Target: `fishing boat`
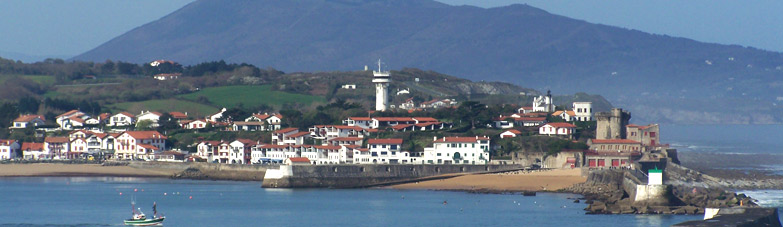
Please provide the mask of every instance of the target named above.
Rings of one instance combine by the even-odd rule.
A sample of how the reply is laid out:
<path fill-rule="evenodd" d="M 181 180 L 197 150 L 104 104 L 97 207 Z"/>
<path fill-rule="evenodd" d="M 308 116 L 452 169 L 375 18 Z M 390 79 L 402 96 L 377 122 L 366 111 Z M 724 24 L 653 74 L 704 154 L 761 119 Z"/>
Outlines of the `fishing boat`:
<path fill-rule="evenodd" d="M 162 225 L 165 218 L 164 216 L 157 216 L 156 203 L 153 203 L 152 209 L 154 213 L 151 219 L 148 219 L 144 213 L 142 212 L 140 208 L 135 208 L 135 201 L 132 201 L 132 218 L 123 221 L 125 225 L 134 226 L 147 226 Z"/>

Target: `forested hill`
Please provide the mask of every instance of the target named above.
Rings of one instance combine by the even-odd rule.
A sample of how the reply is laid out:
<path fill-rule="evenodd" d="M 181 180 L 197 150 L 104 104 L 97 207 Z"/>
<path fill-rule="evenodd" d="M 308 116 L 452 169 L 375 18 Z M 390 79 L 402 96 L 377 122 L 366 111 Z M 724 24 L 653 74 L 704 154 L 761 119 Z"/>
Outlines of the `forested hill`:
<path fill-rule="evenodd" d="M 170 59 L 186 65 L 205 61 L 224 59 L 230 62 L 246 62 L 256 65 L 273 67 L 287 72 L 308 71 L 358 70 L 382 57 L 391 69 L 410 67 L 432 70 L 473 80 L 502 81 L 538 89 L 568 94 L 581 91 L 602 94 L 614 102 L 633 107 L 635 111 L 651 109 L 656 111 L 684 106 L 695 116 L 706 111 L 717 114 L 717 122 L 734 117 L 725 113 L 749 116 L 760 111 L 765 115 L 736 123 L 761 123 L 779 121 L 782 102 L 776 99 L 783 96 L 783 54 L 733 45 L 708 44 L 685 39 L 590 23 L 552 14 L 525 4 L 486 9 L 467 6 L 451 6 L 428 0 L 303 0 L 299 1 L 237 0 L 228 1 L 198 0 L 163 18 L 132 30 L 74 59 L 101 61 L 109 59 L 142 63 L 157 59 Z M 730 110 L 734 103 L 753 103 L 739 112 Z M 652 120 L 669 117 L 665 111 L 648 118 Z"/>

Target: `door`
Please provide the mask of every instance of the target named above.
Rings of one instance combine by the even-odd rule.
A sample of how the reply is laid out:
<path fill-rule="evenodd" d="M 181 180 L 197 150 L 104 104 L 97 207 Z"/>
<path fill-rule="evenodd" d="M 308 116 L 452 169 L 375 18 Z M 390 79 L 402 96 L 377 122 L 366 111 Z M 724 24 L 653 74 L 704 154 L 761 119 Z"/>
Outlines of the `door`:
<path fill-rule="evenodd" d="M 603 159 L 599 159 L 598 162 L 598 167 L 604 167 L 605 165 L 605 160 Z"/>
<path fill-rule="evenodd" d="M 612 159 L 611 162 L 611 166 L 616 167 L 620 166 L 620 160 L 618 159 Z"/>
<path fill-rule="evenodd" d="M 589 167 L 597 167 L 596 160 L 597 159 L 589 159 Z"/>

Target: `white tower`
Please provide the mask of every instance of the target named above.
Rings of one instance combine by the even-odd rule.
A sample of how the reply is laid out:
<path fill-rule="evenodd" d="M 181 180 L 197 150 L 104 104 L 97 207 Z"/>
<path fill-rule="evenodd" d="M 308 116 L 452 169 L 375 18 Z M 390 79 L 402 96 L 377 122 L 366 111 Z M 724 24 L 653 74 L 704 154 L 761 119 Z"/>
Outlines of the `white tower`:
<path fill-rule="evenodd" d="M 376 91 L 376 100 L 375 111 L 386 111 L 388 104 L 388 87 L 391 80 L 390 77 L 390 73 L 387 71 L 382 71 L 381 66 L 381 62 L 379 58 L 378 63 L 378 71 L 373 71 L 374 76 L 372 82 L 375 83 Z"/>

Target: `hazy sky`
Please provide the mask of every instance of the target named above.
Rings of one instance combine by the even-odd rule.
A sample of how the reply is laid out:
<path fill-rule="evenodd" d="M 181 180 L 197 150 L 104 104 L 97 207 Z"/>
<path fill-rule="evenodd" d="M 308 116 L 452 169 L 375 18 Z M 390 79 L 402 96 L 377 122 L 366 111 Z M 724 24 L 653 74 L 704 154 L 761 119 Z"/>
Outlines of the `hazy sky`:
<path fill-rule="evenodd" d="M 706 0 L 631 1 L 621 0 L 441 0 L 446 3 L 460 5 L 466 4 L 484 7 L 493 7 L 519 3 L 525 3 L 561 15 L 590 22 L 630 28 L 652 33 L 689 38 L 700 41 L 727 44 L 736 44 L 783 52 L 783 13 L 779 13 L 783 6 L 783 1 L 777 0 L 738 1 Z M 0 52 L 10 52 L 43 56 L 73 56 L 89 50 L 136 27 L 158 19 L 188 4 L 191 0 L 1 0 L 0 4 Z"/>

